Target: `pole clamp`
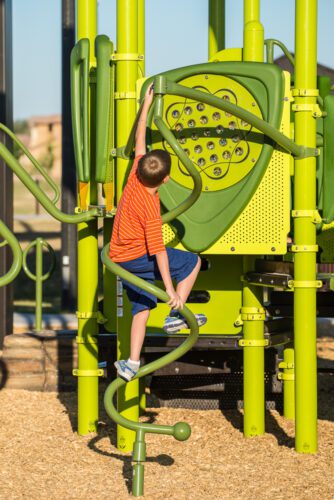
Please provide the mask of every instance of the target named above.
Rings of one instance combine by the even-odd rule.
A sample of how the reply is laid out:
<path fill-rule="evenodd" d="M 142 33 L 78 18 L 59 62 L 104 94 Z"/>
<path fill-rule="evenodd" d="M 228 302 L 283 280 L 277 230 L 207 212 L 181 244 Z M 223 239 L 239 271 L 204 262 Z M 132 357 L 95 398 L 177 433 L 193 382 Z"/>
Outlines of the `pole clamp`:
<path fill-rule="evenodd" d="M 98 323 L 101 324 L 103 324 L 107 322 L 108 320 L 102 313 L 101 311 L 90 312 L 86 312 L 76 311 L 76 315 L 78 319 L 89 319 L 96 318 Z"/>
<path fill-rule="evenodd" d="M 79 344 L 97 344 L 98 342 L 97 336 L 85 335 L 87 336 L 77 336 L 76 339 L 76 343 Z"/>
<path fill-rule="evenodd" d="M 72 373 L 74 376 L 83 377 L 92 377 L 97 376 L 97 377 L 105 375 L 104 374 L 104 370 L 102 369 L 89 370 L 79 369 L 74 369 L 73 368 Z"/>
<path fill-rule="evenodd" d="M 269 345 L 269 340 L 267 339 L 240 339 L 238 343 L 240 347 L 265 347 Z"/>
<path fill-rule="evenodd" d="M 265 310 L 263 307 L 242 307 L 240 310 L 240 317 L 241 321 L 264 321 L 266 317 Z"/>
<path fill-rule="evenodd" d="M 293 104 L 292 106 L 292 110 L 296 112 L 312 112 L 312 116 L 315 118 L 319 118 L 323 116 L 323 114 L 318 104 Z"/>
<path fill-rule="evenodd" d="M 317 210 L 303 210 L 297 209 L 299 210 L 292 210 L 291 214 L 293 218 L 311 218 L 312 222 L 317 224 L 322 222 L 322 218 Z"/>
<path fill-rule="evenodd" d="M 318 252 L 319 248 L 318 245 L 292 245 L 291 244 L 290 251 L 295 253 L 298 252 L 304 253 L 305 252 Z"/>
<path fill-rule="evenodd" d="M 294 369 L 295 367 L 294 363 L 288 363 L 284 361 L 283 361 L 279 363 L 278 367 L 282 369 Z"/>
<path fill-rule="evenodd" d="M 144 56 L 143 54 L 135 53 L 118 53 L 116 52 L 111 55 L 111 60 L 114 61 L 142 61 L 144 60 Z"/>
<path fill-rule="evenodd" d="M 289 280 L 288 283 L 288 287 L 292 290 L 296 288 L 320 288 L 324 285 L 323 284 L 321 280 L 309 281 L 299 281 Z"/>
<path fill-rule="evenodd" d="M 293 97 L 317 97 L 319 94 L 319 90 L 317 89 L 301 89 L 295 88 L 291 90 Z"/>
<path fill-rule="evenodd" d="M 295 379 L 295 374 L 291 373 L 285 373 L 280 372 L 277 376 L 278 380 L 287 381 L 294 381 Z"/>
<path fill-rule="evenodd" d="M 137 95 L 135 91 L 122 91 L 120 92 L 115 92 L 114 95 L 114 99 L 122 100 L 127 99 L 137 99 Z"/>

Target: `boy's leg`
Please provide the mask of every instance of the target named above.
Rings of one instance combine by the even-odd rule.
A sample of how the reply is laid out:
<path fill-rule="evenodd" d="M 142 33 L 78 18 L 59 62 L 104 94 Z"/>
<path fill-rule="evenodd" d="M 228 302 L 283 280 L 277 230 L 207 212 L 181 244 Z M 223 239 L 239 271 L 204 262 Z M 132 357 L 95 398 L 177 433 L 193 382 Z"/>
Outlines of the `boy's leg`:
<path fill-rule="evenodd" d="M 196 265 L 190 274 L 183 280 L 177 284 L 176 291 L 177 293 L 180 297 L 183 303 L 184 304 L 185 304 L 195 282 L 201 267 L 201 261 L 199 257 L 198 256 L 198 261 Z"/>
<path fill-rule="evenodd" d="M 130 360 L 139 362 L 140 358 L 140 355 L 145 336 L 146 330 L 146 325 L 149 317 L 150 311 L 148 308 L 139 312 L 133 316 L 132 324 L 131 329 L 131 341 Z"/>

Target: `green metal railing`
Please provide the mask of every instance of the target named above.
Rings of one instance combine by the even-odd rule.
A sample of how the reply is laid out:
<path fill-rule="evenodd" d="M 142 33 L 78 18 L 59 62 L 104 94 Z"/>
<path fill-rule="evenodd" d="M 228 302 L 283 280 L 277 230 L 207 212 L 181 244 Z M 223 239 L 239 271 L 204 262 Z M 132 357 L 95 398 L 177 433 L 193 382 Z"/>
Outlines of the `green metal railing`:
<path fill-rule="evenodd" d="M 28 245 L 23 252 L 23 268 L 27 276 L 31 279 L 36 282 L 35 293 L 35 331 L 39 333 L 42 329 L 42 286 L 43 282 L 50 278 L 54 271 L 56 264 L 55 252 L 49 243 L 44 239 L 39 237 Z M 36 274 L 32 273 L 27 264 L 27 258 L 29 251 L 34 247 L 36 247 Z M 43 247 L 49 251 L 51 259 L 49 270 L 43 274 Z"/>
<path fill-rule="evenodd" d="M 26 172 L 24 168 L 8 149 L 0 142 L 0 155 L 9 167 L 40 203 L 50 215 L 61 222 L 68 223 L 73 223 L 86 222 L 92 219 L 98 215 L 98 208 L 93 208 L 84 212 L 76 214 L 66 214 L 56 207 L 55 204 L 58 198 L 57 191 L 54 200 L 51 200 L 34 181 L 30 175 Z M 53 182 L 47 175 L 40 165 L 38 169 L 49 184 L 53 187 Z M 33 160 L 34 166 L 38 165 L 38 161 L 29 154 L 29 158 Z M 0 123 L 1 128 L 6 131 L 9 129 Z M 15 137 L 11 131 L 11 138 Z"/>
<path fill-rule="evenodd" d="M 18 241 L 14 235 L 6 225 L 0 219 L 0 236 L 4 239 L 0 244 L 0 248 L 8 244 L 13 252 L 13 261 L 11 266 L 7 273 L 4 276 L 0 277 L 0 287 L 4 286 L 8 284 L 14 280 L 20 271 L 22 266 L 22 251 Z"/>

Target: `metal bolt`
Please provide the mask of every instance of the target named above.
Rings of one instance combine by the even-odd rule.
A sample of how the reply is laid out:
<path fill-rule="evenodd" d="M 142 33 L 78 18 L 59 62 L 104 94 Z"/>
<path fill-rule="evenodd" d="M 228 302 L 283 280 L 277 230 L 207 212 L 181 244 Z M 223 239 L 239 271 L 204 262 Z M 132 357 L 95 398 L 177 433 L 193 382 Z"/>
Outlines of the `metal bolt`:
<path fill-rule="evenodd" d="M 272 251 L 274 252 L 276 249 L 275 247 L 272 247 L 271 250 Z"/>
<path fill-rule="evenodd" d="M 208 75 L 205 75 L 205 79 L 208 79 Z"/>
<path fill-rule="evenodd" d="M 207 186 L 205 186 L 205 190 L 208 191 L 209 189 L 209 187 Z"/>
<path fill-rule="evenodd" d="M 230 249 L 233 253 L 235 251 L 235 247 L 231 247 Z"/>

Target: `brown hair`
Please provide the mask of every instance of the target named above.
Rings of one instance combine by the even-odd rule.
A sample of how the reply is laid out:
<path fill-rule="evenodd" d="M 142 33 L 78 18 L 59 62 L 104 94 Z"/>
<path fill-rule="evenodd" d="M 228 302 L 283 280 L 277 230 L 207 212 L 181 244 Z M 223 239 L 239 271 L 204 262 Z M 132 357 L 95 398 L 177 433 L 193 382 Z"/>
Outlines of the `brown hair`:
<path fill-rule="evenodd" d="M 161 184 L 164 178 L 170 174 L 171 164 L 171 158 L 169 153 L 163 150 L 155 150 L 148 153 L 141 157 L 138 164 L 137 173 L 139 179 L 142 184 L 147 187 L 156 187 Z"/>

